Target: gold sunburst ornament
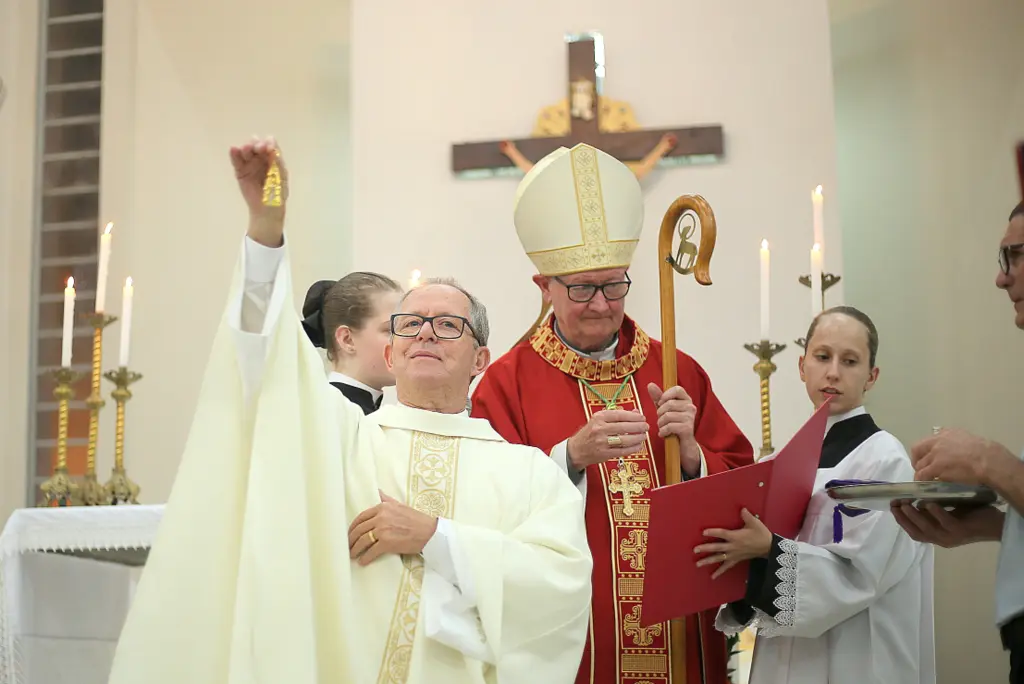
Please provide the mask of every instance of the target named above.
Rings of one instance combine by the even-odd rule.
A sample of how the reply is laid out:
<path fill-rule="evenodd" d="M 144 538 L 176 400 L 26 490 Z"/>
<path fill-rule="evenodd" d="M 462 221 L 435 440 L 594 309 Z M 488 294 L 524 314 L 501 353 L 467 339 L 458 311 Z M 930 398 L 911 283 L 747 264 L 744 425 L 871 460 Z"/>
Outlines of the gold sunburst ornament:
<path fill-rule="evenodd" d="M 279 156 L 279 151 L 275 150 L 274 154 L 274 158 L 267 173 L 263 188 L 262 202 L 265 206 L 276 207 L 282 206 L 282 179 L 279 165 L 277 160 Z"/>

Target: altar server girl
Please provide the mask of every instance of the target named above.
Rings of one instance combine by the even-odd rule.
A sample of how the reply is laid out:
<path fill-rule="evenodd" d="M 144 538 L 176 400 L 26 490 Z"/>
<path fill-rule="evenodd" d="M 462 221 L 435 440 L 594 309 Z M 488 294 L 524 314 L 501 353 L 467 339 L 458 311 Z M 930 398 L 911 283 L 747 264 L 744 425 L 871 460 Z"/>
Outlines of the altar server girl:
<path fill-rule="evenodd" d="M 707 529 L 708 542 L 695 548 L 697 565 L 717 565 L 715 577 L 746 560 L 750 560 L 746 599 L 721 607 L 716 625 L 721 632 L 734 633 L 751 626 L 757 629 L 749 684 L 935 684 L 933 614 L 932 549 L 911 539 L 888 511 L 869 511 L 852 517 L 842 514 L 824 489 L 831 480 L 913 481 L 914 471 L 905 449 L 893 435 L 879 428 L 863 406 L 864 397 L 877 381 L 878 332 L 869 317 L 853 307 L 835 307 L 817 315 L 807 332 L 805 354 L 799 360 L 800 376 L 816 409 L 831 397 L 830 412 L 813 493 L 801 530 L 795 539 L 780 538 L 745 509 L 742 529 Z"/>
<path fill-rule="evenodd" d="M 394 386 L 394 378 L 384 362 L 384 348 L 390 337 L 390 318 L 402 294 L 402 287 L 388 276 L 368 272 L 353 272 L 337 281 L 319 281 L 309 288 L 302 309 L 304 329 L 315 346 L 325 349 L 332 368 L 327 380 L 368 415 L 380 407 L 384 387 Z"/>

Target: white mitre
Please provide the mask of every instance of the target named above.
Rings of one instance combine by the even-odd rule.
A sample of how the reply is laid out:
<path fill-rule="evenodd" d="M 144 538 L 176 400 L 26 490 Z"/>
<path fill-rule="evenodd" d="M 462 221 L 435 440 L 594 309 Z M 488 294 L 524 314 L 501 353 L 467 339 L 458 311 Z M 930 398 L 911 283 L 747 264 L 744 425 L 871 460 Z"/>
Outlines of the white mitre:
<path fill-rule="evenodd" d="M 517 190 L 514 209 L 514 223 L 522 246 L 542 275 L 553 276 L 629 266 L 642 229 L 644 214 L 641 187 L 633 171 L 612 156 L 582 142 L 570 150 L 562 147 L 543 158 L 525 175 Z"/>

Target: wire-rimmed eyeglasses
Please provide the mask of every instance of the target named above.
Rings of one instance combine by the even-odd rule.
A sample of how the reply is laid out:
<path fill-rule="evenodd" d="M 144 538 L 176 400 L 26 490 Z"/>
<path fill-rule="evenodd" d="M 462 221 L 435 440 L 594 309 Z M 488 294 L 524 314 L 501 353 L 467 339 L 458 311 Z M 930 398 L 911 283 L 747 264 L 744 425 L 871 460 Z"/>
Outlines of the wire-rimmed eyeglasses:
<path fill-rule="evenodd" d="M 420 332 L 424 324 L 429 323 L 437 339 L 459 339 L 467 328 L 476 339 L 477 335 L 471 324 L 466 318 L 455 315 L 440 315 L 428 317 L 415 314 L 399 313 L 391 316 L 391 331 L 395 336 L 409 338 L 416 337 Z"/>
<path fill-rule="evenodd" d="M 579 303 L 590 302 L 600 290 L 606 300 L 611 301 L 619 300 L 625 297 L 630 289 L 631 281 L 627 273 L 624 281 L 611 282 L 600 284 L 571 284 L 567 283 L 557 276 L 553 277 L 556 281 L 567 289 L 568 296 L 571 301 Z"/>

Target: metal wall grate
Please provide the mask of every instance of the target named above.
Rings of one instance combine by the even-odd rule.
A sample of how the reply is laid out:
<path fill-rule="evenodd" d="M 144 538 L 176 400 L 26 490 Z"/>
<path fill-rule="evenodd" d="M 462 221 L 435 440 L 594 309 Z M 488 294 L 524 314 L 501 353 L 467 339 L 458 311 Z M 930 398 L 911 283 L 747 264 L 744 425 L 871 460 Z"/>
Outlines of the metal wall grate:
<path fill-rule="evenodd" d="M 53 397 L 54 383 L 47 371 L 60 363 L 63 290 L 68 276 L 76 278 L 76 314 L 93 311 L 98 254 L 102 72 L 104 24 L 104 0 L 43 0 L 39 59 L 40 83 L 36 197 L 34 352 L 29 467 L 29 504 L 39 503 L 38 485 L 50 475 L 56 454 L 57 404 Z M 89 419 L 84 402 L 88 381 L 77 385 L 75 399 L 69 404 L 68 465 L 72 476 L 84 473 Z M 76 320 L 73 347 L 73 366 L 88 371 L 91 358 L 91 328 Z"/>

